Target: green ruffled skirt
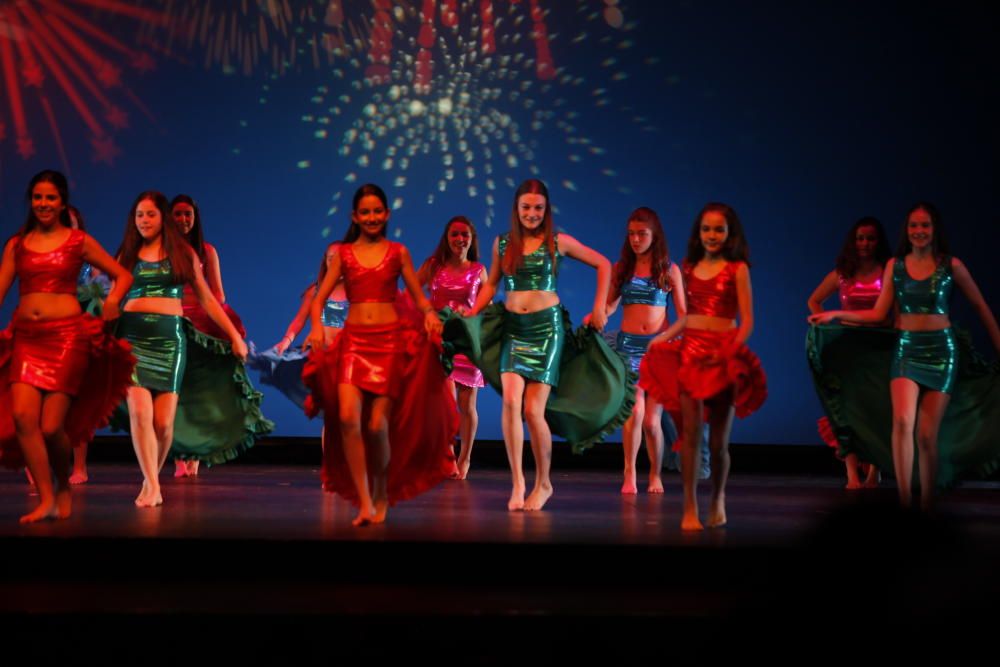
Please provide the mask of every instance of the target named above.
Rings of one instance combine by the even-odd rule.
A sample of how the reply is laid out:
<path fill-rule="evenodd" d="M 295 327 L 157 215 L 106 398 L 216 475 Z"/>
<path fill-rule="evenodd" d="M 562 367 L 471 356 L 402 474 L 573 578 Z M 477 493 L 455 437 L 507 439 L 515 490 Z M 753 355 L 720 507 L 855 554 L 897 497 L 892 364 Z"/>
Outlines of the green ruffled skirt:
<path fill-rule="evenodd" d="M 807 334 L 806 351 L 816 390 L 835 434 L 842 454 L 853 453 L 887 471 L 893 470 L 891 447 L 892 406 L 889 386 L 899 332 L 894 329 L 826 325 L 812 327 Z M 967 331 L 955 330 L 957 353 L 957 376 L 950 402 L 940 428 L 938 443 L 939 455 L 938 486 L 949 487 L 959 479 L 986 476 L 1000 468 L 1000 373 L 998 362 L 988 363 L 973 350 Z"/>
<path fill-rule="evenodd" d="M 546 420 L 552 432 L 570 442 L 575 452 L 580 453 L 623 424 L 631 414 L 634 403 L 636 375 L 619 355 L 609 347 L 599 333 L 586 326 L 572 331 L 569 314 L 559 305 L 562 344 L 558 364 L 558 386 L 553 387 L 546 406 Z M 498 392 L 502 392 L 501 373 L 506 321 L 510 315 L 501 303 L 493 303 L 475 317 L 463 317 L 446 308 L 442 311 L 445 364 L 449 366 L 455 354 L 464 354 L 482 371 L 485 379 Z"/>
<path fill-rule="evenodd" d="M 260 407 L 262 394 L 255 390 L 249 379 L 244 364 L 232 355 L 231 344 L 198 331 L 186 318 L 174 318 L 180 321 L 179 329 L 185 334 L 186 362 L 177 390 L 179 396 L 174 428 L 174 438 L 169 455 L 172 459 L 199 460 L 211 465 L 232 460 L 254 445 L 256 438 L 272 431 L 275 424 L 263 416 Z M 129 431 L 129 422 L 126 404 L 122 404 L 110 422 L 114 430 Z M 139 383 L 154 390 L 169 391 L 155 386 Z M 168 327 L 171 323 L 166 321 L 161 326 Z"/>

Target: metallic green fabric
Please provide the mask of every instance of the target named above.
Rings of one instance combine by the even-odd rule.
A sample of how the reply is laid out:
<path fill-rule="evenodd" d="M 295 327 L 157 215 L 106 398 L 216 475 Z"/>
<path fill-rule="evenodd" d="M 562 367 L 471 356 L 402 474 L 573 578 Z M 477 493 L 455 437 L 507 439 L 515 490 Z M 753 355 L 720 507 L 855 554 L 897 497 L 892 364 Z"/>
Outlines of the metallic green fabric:
<path fill-rule="evenodd" d="M 560 304 L 540 311 L 524 314 L 513 313 L 509 311 L 505 314 L 503 343 L 500 359 L 500 373 L 512 372 L 522 376 L 526 379 L 554 386 L 559 384 L 559 366 L 565 335 L 563 323 L 563 311 Z"/>
<path fill-rule="evenodd" d="M 187 358 L 187 338 L 185 334 L 184 317 L 140 312 L 123 312 L 119 321 L 117 335 L 129 342 L 138 361 L 133 374 L 133 382 L 138 386 L 160 392 L 178 392 L 184 375 Z"/>
<path fill-rule="evenodd" d="M 863 460 L 874 463 L 885 472 L 893 471 L 891 443 L 892 411 L 890 388 L 890 370 L 894 363 L 898 333 L 895 329 L 826 325 L 811 327 L 806 340 L 807 356 L 818 396 L 839 442 L 841 453 L 855 453 Z M 968 334 L 957 328 L 954 332 L 957 374 L 952 395 L 939 431 L 938 486 L 948 487 L 959 479 L 981 477 L 994 473 L 1000 465 L 1000 386 L 1000 364 L 983 360 L 972 347 Z"/>
<path fill-rule="evenodd" d="M 168 258 L 157 262 L 146 262 L 141 260 L 137 261 L 132 271 L 134 281 L 126 296 L 126 300 L 143 297 L 155 297 L 182 298 L 184 285 L 174 281 L 171 264 Z"/>
<path fill-rule="evenodd" d="M 556 247 L 555 268 L 553 271 L 553 259 L 544 243 L 532 253 L 523 255 L 522 264 L 514 275 L 504 274 L 503 278 L 505 291 L 556 291 L 556 280 L 561 256 L 558 252 L 558 234 L 555 238 Z M 501 260 L 505 254 L 509 240 L 509 234 L 499 236 L 498 249 Z"/>
<path fill-rule="evenodd" d="M 950 394 L 953 392 L 957 370 L 957 349 L 955 337 L 951 327 L 942 330 L 932 331 L 900 331 L 896 346 L 890 373 L 891 378 L 907 378 L 926 388 Z"/>
<path fill-rule="evenodd" d="M 893 280 L 895 295 L 901 314 L 936 314 L 947 315 L 949 311 L 949 303 L 954 281 L 951 269 L 951 257 L 945 256 L 931 275 L 923 280 L 914 280 L 906 269 L 905 259 L 897 257 L 893 268 Z"/>

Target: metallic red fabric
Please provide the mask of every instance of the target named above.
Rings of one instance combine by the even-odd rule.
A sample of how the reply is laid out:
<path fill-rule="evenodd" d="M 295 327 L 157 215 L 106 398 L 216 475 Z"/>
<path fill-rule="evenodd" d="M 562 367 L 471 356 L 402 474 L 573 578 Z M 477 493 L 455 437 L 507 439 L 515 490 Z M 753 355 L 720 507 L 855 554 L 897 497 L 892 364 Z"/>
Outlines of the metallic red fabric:
<path fill-rule="evenodd" d="M 402 333 L 399 321 L 382 325 L 359 325 L 346 323 L 340 336 L 341 357 L 339 361 L 338 383 L 353 385 L 373 394 L 396 397 L 401 386 L 400 377 L 402 358 Z"/>
<path fill-rule="evenodd" d="M 366 267 L 360 264 L 353 251 L 352 244 L 346 243 L 340 245 L 339 249 L 347 299 L 350 303 L 371 302 L 384 302 L 391 303 L 396 300 L 398 278 L 402 269 L 401 244 L 389 241 L 389 247 L 381 261 L 374 267 Z"/>
<path fill-rule="evenodd" d="M 83 262 L 83 250 L 86 234 L 79 230 L 71 230 L 69 237 L 62 245 L 50 252 L 35 252 L 25 247 L 23 236 L 15 245 L 15 268 L 19 283 L 19 294 L 42 293 L 77 294 L 77 281 Z"/>
<path fill-rule="evenodd" d="M 185 285 L 182 303 L 184 316 L 190 320 L 196 329 L 211 336 L 229 341 L 229 335 L 213 321 L 202 306 L 190 285 Z M 242 338 L 246 338 L 246 331 L 241 319 L 235 311 L 227 304 L 220 304 L 228 317 Z"/>
<path fill-rule="evenodd" d="M 687 295 L 688 315 L 702 315 L 732 319 L 736 319 L 738 312 L 738 303 L 735 278 L 737 269 L 743 263 L 739 262 L 728 262 L 718 274 L 709 280 L 702 280 L 694 275 L 694 265 L 684 262 L 683 273 Z"/>
<path fill-rule="evenodd" d="M 12 326 L 13 334 L 13 343 L 9 369 L 7 378 L 11 383 L 20 382 L 31 385 L 45 391 L 66 393 L 72 396 L 77 395 L 90 359 L 92 336 L 80 315 L 52 320 L 15 320 Z"/>

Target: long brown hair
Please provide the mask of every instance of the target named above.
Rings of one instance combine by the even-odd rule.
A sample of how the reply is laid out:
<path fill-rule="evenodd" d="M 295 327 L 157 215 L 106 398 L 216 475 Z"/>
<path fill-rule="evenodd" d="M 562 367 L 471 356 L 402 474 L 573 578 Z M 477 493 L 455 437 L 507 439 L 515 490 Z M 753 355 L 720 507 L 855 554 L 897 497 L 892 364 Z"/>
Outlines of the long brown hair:
<path fill-rule="evenodd" d="M 181 235 L 192 247 L 195 251 L 203 265 L 206 261 L 207 256 L 201 219 L 200 210 L 195 201 L 190 195 L 184 194 L 179 194 L 170 201 L 170 222 L 175 225 L 177 224 L 173 219 L 173 210 L 177 205 L 182 203 L 190 205 L 193 210 L 193 223 L 190 230 L 187 234 L 181 233 Z"/>
<path fill-rule="evenodd" d="M 53 170 L 45 170 L 36 174 L 30 181 L 25 193 L 25 201 L 27 205 L 27 217 L 16 235 L 23 236 L 33 230 L 37 224 L 32 205 L 33 189 L 38 183 L 50 183 L 56 188 L 64 206 L 59 219 L 60 224 L 68 228 L 72 228 L 72 222 L 70 218 L 70 207 L 68 183 L 66 177 L 60 172 Z"/>
<path fill-rule="evenodd" d="M 428 280 L 434 276 L 447 262 L 451 252 L 448 236 L 452 225 L 458 222 L 469 227 L 471 234 L 471 238 L 467 256 L 468 260 L 474 262 L 478 261 L 479 255 L 478 235 L 474 225 L 467 217 L 459 215 L 451 218 L 447 223 L 438 244 L 433 253 L 424 263 L 421 267 L 421 271 L 427 271 Z"/>
<path fill-rule="evenodd" d="M 692 266 L 700 261 L 706 254 L 700 238 L 700 229 L 704 215 L 710 212 L 715 212 L 720 214 L 726 219 L 728 234 L 721 253 L 724 259 L 733 262 L 741 261 L 750 266 L 749 255 L 749 248 L 739 216 L 732 207 L 724 203 L 710 202 L 703 207 L 695 219 L 688 242 L 687 253 L 685 259 L 685 263 Z"/>
<path fill-rule="evenodd" d="M 553 273 L 557 273 L 556 246 L 554 231 L 554 226 L 548 190 L 542 181 L 535 179 L 528 179 L 521 184 L 516 191 L 514 197 L 511 218 L 511 228 L 507 245 L 502 262 L 502 269 L 505 274 L 514 275 L 523 263 L 524 236 L 518 213 L 518 207 L 520 196 L 527 194 L 536 194 L 541 195 L 546 199 L 545 211 L 542 224 L 543 236 L 543 244 L 547 249 L 552 261 Z"/>
<path fill-rule="evenodd" d="M 184 239 L 170 215 L 171 211 L 169 203 L 165 195 L 157 191 L 146 191 L 139 194 L 132 205 L 127 220 L 123 240 L 116 253 L 119 263 L 130 272 L 138 260 L 138 254 L 143 242 L 135 223 L 135 217 L 138 206 L 144 200 L 152 201 L 160 213 L 162 221 L 161 230 L 161 241 L 164 254 L 170 262 L 174 281 L 187 283 L 193 281 L 195 274 L 191 254 L 191 247 Z"/>
<path fill-rule="evenodd" d="M 873 227 L 876 231 L 876 245 L 874 253 L 874 260 L 883 267 L 891 255 L 888 238 L 879 220 L 871 216 L 865 216 L 854 223 L 846 236 L 842 249 L 836 260 L 835 265 L 838 275 L 846 279 L 852 279 L 858 271 L 860 261 L 857 250 L 857 233 L 860 228 L 868 226 Z"/>
<path fill-rule="evenodd" d="M 932 226 L 931 247 L 933 257 L 937 261 L 950 254 L 950 248 L 942 221 L 940 212 L 934 204 L 926 201 L 921 201 L 912 206 L 905 217 L 896 252 L 896 257 L 902 259 L 912 251 L 912 245 L 909 239 L 908 232 L 909 217 L 915 212 L 919 210 L 925 211 L 931 219 Z"/>
<path fill-rule="evenodd" d="M 628 218 L 627 223 L 638 222 L 646 225 L 652 233 L 653 237 L 650 248 L 651 256 L 651 276 L 655 278 L 659 289 L 667 291 L 670 287 L 670 279 L 668 270 L 670 263 L 668 245 L 665 238 L 660 220 L 655 211 L 647 207 L 640 207 L 633 211 Z M 637 258 L 626 235 L 619 260 L 615 265 L 613 280 L 615 288 L 620 291 L 622 285 L 634 275 Z"/>
<path fill-rule="evenodd" d="M 380 202 L 387 212 L 391 213 L 385 192 L 378 186 L 374 184 L 368 183 L 358 188 L 355 193 L 352 200 L 352 215 L 350 225 L 343 239 L 343 243 L 352 243 L 358 239 L 361 235 L 361 227 L 353 221 L 353 213 L 356 212 L 362 199 L 367 196 L 375 196 Z M 381 237 L 388 238 L 388 221 L 381 230 Z"/>

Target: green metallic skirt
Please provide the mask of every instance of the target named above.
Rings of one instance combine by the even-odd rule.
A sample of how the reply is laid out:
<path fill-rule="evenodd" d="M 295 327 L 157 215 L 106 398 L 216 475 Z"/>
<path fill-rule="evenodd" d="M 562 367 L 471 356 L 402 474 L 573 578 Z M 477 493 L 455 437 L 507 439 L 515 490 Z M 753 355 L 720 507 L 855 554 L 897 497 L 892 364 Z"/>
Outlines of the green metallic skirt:
<path fill-rule="evenodd" d="M 559 361 L 561 357 L 565 338 L 563 323 L 563 309 L 559 304 L 543 310 L 524 314 L 507 311 L 504 318 L 503 331 L 503 341 L 500 358 L 500 373 L 515 373 L 527 379 L 558 387 L 560 374 Z"/>
<path fill-rule="evenodd" d="M 621 356 L 611 349 L 599 333 L 589 327 L 571 328 L 569 315 L 562 306 L 557 306 L 559 316 L 554 315 L 546 309 L 540 318 L 548 324 L 558 321 L 558 328 L 549 334 L 559 343 L 546 350 L 556 348 L 552 364 L 555 368 L 553 388 L 547 401 L 545 416 L 552 433 L 570 442 L 575 453 L 581 452 L 624 424 L 631 414 L 634 403 L 636 375 Z M 515 372 L 524 375 L 513 365 L 504 366 L 505 347 L 508 359 L 521 360 L 521 352 L 507 345 L 508 338 L 517 340 L 524 335 L 524 317 L 506 311 L 502 304 L 494 303 L 474 317 L 462 317 L 447 308 L 440 312 L 444 325 L 444 361 L 447 368 L 456 354 L 464 355 L 483 372 L 484 378 L 498 393 L 502 393 L 501 372 Z M 542 357 L 531 355 L 532 363 Z"/>
<path fill-rule="evenodd" d="M 907 378 L 929 389 L 949 394 L 953 393 L 957 371 L 957 345 L 954 333 L 950 327 L 942 330 L 930 331 L 899 331 L 898 337 L 890 373 L 890 378 Z"/>
<path fill-rule="evenodd" d="M 897 360 L 897 341 L 900 332 L 893 329 L 827 325 L 811 327 L 806 340 L 807 357 L 817 393 L 836 437 L 841 454 L 854 453 L 885 471 L 893 471 L 891 444 L 892 406 L 889 386 Z M 1000 364 L 986 362 L 973 348 L 968 333 L 958 329 L 953 332 L 955 378 L 950 400 L 939 431 L 938 486 L 948 487 L 960 479 L 986 476 L 1000 468 L 1000 390 Z"/>
<path fill-rule="evenodd" d="M 187 339 L 183 317 L 164 314 L 126 311 L 121 314 L 117 330 L 118 337 L 128 341 L 137 360 L 132 379 L 135 385 L 159 392 L 179 392 L 187 361 Z"/>

